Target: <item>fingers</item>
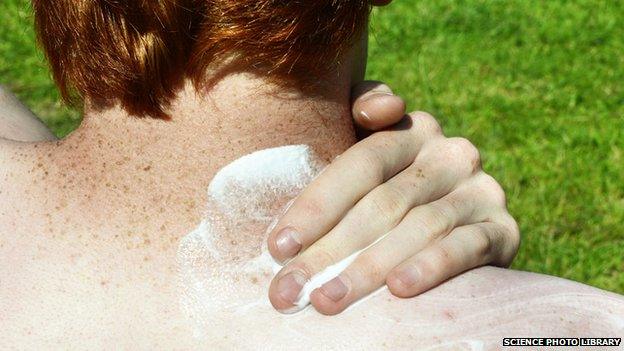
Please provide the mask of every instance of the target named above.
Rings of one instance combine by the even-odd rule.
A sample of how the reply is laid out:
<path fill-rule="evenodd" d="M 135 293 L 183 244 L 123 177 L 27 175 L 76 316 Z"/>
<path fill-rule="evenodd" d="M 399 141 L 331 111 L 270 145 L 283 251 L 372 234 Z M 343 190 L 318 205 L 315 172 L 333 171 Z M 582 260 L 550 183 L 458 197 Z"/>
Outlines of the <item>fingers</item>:
<path fill-rule="evenodd" d="M 393 94 L 391 89 L 386 85 L 380 82 L 372 81 L 366 81 L 353 88 L 352 97 L 352 112 L 355 122 L 358 126 L 370 131 L 375 131 L 383 129 L 395 124 L 401 120 L 405 114 L 406 105 L 403 99 Z"/>
<path fill-rule="evenodd" d="M 418 154 L 422 141 L 417 138 L 408 130 L 394 132 L 393 137 L 387 137 L 387 132 L 381 132 L 351 148 L 335 161 L 316 179 L 304 190 L 278 222 L 273 231 L 269 234 L 268 245 L 269 251 L 276 260 L 283 262 L 295 256 L 333 228 L 350 208 L 372 189 L 373 189 L 410 165 Z"/>
<path fill-rule="evenodd" d="M 412 297 L 422 293 L 469 269 L 489 263 L 500 255 L 504 248 L 508 231 L 506 227 L 497 223 L 485 222 L 455 228 L 450 234 L 439 241 L 433 243 L 417 254 L 396 267 L 388 276 L 386 283 L 393 294 L 400 297 Z"/>
<path fill-rule="evenodd" d="M 440 193 L 446 193 L 455 183 L 451 180 L 447 183 L 438 181 L 444 174 L 431 174 L 429 178 L 419 176 L 420 167 L 416 166 L 407 169 L 389 183 L 376 188 L 357 204 L 336 227 L 291 261 L 275 278 L 269 292 L 271 301 L 282 309 L 289 309 L 296 300 L 303 285 L 285 284 L 281 279 L 287 282 L 292 279 L 287 273 L 296 272 L 299 282 L 306 282 L 326 268 L 342 260 L 357 251 L 364 249 L 379 238 L 380 234 L 388 231 L 395 226 L 413 206 L 413 202 L 424 203 L 432 201 Z M 385 273 L 405 258 L 395 261 L 398 256 L 395 248 L 386 251 L 386 240 L 379 243 L 381 249 L 372 252 L 391 266 L 386 267 Z M 439 213 L 430 209 L 437 205 L 431 204 L 423 207 L 413 215 L 425 221 L 422 217 L 430 217 Z M 393 234 L 400 238 L 386 239 L 396 246 L 404 245 L 399 240 L 407 234 Z M 446 228 L 447 224 L 442 228 L 423 228 L 424 232 L 436 234 Z M 383 279 L 365 283 L 369 285 L 382 285 Z M 364 293 L 363 289 L 358 289 L 352 297 L 357 297 Z M 401 189 L 408 189 L 413 192 L 409 194 L 400 194 Z M 356 279 L 357 287 L 361 285 L 360 279 Z M 390 252 L 393 257 L 386 257 Z M 397 230 L 405 231 L 411 228 Z"/>
<path fill-rule="evenodd" d="M 426 206 L 418 207 L 419 205 L 432 202 L 451 192 L 461 180 L 467 177 L 473 171 L 470 165 L 464 167 L 456 166 L 451 172 L 438 161 L 439 153 L 437 143 L 432 143 L 430 147 L 423 150 L 412 165 L 385 183 L 374 189 L 352 207 L 339 223 L 313 245 L 290 262 L 283 271 L 300 270 L 305 279 L 309 279 L 326 267 L 335 263 L 355 252 L 364 249 L 401 222 L 388 238 L 377 245 L 382 249 L 371 251 L 391 265 L 385 272 L 412 254 L 424 244 L 414 245 L 400 244 L 413 242 L 413 232 L 415 227 L 425 223 L 433 222 L 423 227 L 421 239 L 431 240 L 428 235 L 437 235 L 448 232 L 452 223 L 446 223 L 444 227 L 436 229 L 442 220 L 450 220 L 455 217 L 450 213 L 456 202 L 463 202 L 454 198 L 461 195 L 470 200 L 471 197 L 459 192 Z M 358 297 L 381 285 L 384 281 L 367 281 L 356 279 L 356 287 L 360 288 L 353 297 Z M 442 212 L 439 207 L 443 206 L 452 208 Z M 279 289 L 270 294 L 281 294 Z M 462 208 L 468 208 L 468 204 L 463 204 Z M 396 257 L 403 257 L 396 263 Z M 412 250 L 404 253 L 404 249 Z M 389 253 L 394 256 L 387 257 Z"/>
<path fill-rule="evenodd" d="M 311 303 L 322 313 L 334 315 L 387 282 L 402 296 L 422 292 L 465 270 L 487 263 L 507 266 L 517 251 L 519 239 L 517 224 L 506 211 L 504 192 L 493 178 L 481 171 L 479 152 L 468 140 L 460 138 L 445 138 L 434 118 L 424 113 L 412 113 L 389 131 L 379 132 L 351 149 L 331 165 L 304 191 L 280 220 L 269 237 L 269 249 L 274 257 L 282 262 L 299 254 L 282 269 L 271 283 L 269 297 L 274 307 L 283 312 L 291 309 L 304 293 L 312 290 Z M 477 232 L 489 230 L 471 242 L 465 231 Z M 423 269 L 437 270 L 421 280 L 418 275 Z M 401 280 L 396 267 L 414 267 L 412 271 L 405 270 Z M 294 239 L 295 245 L 286 245 L 285 237 Z M 411 285 L 407 286 L 409 272 L 414 273 Z M 489 239 L 487 249 L 481 249 L 485 238 Z M 437 264 L 445 258 L 445 264 Z"/>
<path fill-rule="evenodd" d="M 380 132 L 357 144 L 335 161 L 304 190 L 280 219 L 269 235 L 268 242 L 269 251 L 276 260 L 284 262 L 295 256 L 331 230 L 358 201 L 373 189 L 410 165 L 418 155 L 425 141 L 442 137 L 441 129 L 433 117 L 424 113 L 413 113 L 406 117 L 398 126 L 396 131 Z M 435 162 L 434 164 L 442 165 L 445 163 Z"/>
<path fill-rule="evenodd" d="M 453 192 L 446 197 L 422 206 L 417 207 L 410 211 L 398 225 L 374 245 L 368 248 L 360 255 L 354 261 L 340 276 L 314 291 L 311 296 L 311 302 L 319 312 L 327 314 L 337 314 L 354 302 L 372 292 L 384 284 L 387 276 L 392 269 L 416 253 L 424 249 L 430 243 L 446 235 L 455 227 L 471 221 L 471 217 L 476 204 L 468 195 L 466 190 Z M 335 292 L 339 282 L 347 288 L 342 296 Z"/>
<path fill-rule="evenodd" d="M 348 205 L 351 207 L 341 220 L 326 234 L 308 235 L 302 240 L 306 247 L 316 242 L 315 247 L 311 247 L 296 258 L 291 264 L 298 262 L 306 262 L 313 272 L 317 271 L 316 267 L 328 264 L 320 259 L 324 256 L 318 251 L 333 248 L 332 253 L 339 258 L 366 247 L 398 224 L 408 211 L 417 206 L 437 200 L 449 193 L 460 184 L 462 180 L 468 178 L 474 172 L 474 162 L 471 158 L 466 156 L 464 151 L 458 151 L 444 156 L 444 163 L 439 160 L 444 154 L 440 149 L 449 149 L 457 142 L 453 139 L 440 139 L 440 142 L 432 142 L 421 150 L 413 164 L 398 174 L 372 190 L 354 205 Z M 448 169 L 449 163 L 453 167 Z"/>

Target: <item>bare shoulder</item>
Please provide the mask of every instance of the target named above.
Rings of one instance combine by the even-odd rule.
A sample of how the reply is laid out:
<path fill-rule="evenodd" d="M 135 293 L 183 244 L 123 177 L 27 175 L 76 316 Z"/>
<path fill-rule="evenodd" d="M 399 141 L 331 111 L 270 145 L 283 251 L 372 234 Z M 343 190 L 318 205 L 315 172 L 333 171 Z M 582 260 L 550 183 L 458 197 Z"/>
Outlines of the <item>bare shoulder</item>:
<path fill-rule="evenodd" d="M 57 140 L 56 138 L 43 122 L 39 119 L 6 88 L 0 85 L 0 139 L 12 140 L 28 142 Z"/>

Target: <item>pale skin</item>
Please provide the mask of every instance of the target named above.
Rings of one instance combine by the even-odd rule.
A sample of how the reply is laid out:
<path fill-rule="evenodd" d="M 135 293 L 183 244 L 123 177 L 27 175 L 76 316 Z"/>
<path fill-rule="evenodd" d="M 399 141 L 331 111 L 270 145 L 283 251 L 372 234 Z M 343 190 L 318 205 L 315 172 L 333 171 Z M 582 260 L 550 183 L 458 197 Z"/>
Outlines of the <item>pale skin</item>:
<path fill-rule="evenodd" d="M 6 88 L 0 85 L 0 138 L 11 140 L 29 142 L 52 140 L 57 139 L 55 137 L 45 125 Z"/>
<path fill-rule="evenodd" d="M 277 277 L 270 290 L 271 301 L 278 310 L 288 310 L 299 292 L 296 286 L 292 291 L 280 291 L 278 280 L 291 272 L 301 272 L 304 281 L 329 265 L 368 245 L 379 236 L 393 230 L 387 239 L 370 248 L 339 277 L 313 292 L 310 303 L 321 313 L 336 314 L 385 283 L 397 297 L 413 297 L 468 269 L 485 264 L 508 265 L 517 250 L 519 238 L 517 226 L 506 210 L 504 194 L 496 181 L 481 170 L 476 148 L 466 139 L 445 138 L 434 118 L 424 113 L 412 113 L 392 129 L 380 132 L 353 147 L 334 163 L 312 184 L 306 189 L 280 221 L 268 240 L 270 252 L 281 262 L 292 257 L 282 252 L 276 243 L 280 233 L 292 234 L 296 227 L 301 245 L 295 245 L 296 253 L 301 252 Z M 403 119 L 405 103 L 385 85 L 377 82 L 364 82 L 354 88 L 352 114 L 357 125 L 368 130 L 380 130 Z M 7 139 L 16 136 L 30 141 L 46 137 L 41 128 L 33 128 L 33 118 L 23 111 L 23 115 L 12 113 L 12 120 L 23 121 L 4 133 Z M 415 232 L 424 233 L 424 239 L 413 244 L 410 240 Z M 347 289 L 342 297 L 336 298 L 340 288 Z M 331 193 L 332 200 L 322 198 Z M 405 283 L 410 277 L 414 282 Z M 412 246 L 406 250 L 406 242 Z"/>
<path fill-rule="evenodd" d="M 355 146 L 334 163 L 300 196 L 269 237 L 268 246 L 273 257 L 282 263 L 298 254 L 276 278 L 270 289 L 269 297 L 278 310 L 289 310 L 300 291 L 301 283 L 329 265 L 366 246 L 385 233 L 393 231 L 388 237 L 367 251 L 339 277 L 314 292 L 310 301 L 319 312 L 329 314 L 339 313 L 355 301 L 385 284 L 398 297 L 414 296 L 465 270 L 484 264 L 507 266 L 515 256 L 519 240 L 518 227 L 506 210 L 504 193 L 494 179 L 481 170 L 478 150 L 466 139 L 444 137 L 436 120 L 431 115 L 414 113 L 392 131 L 378 133 Z M 366 130 L 377 131 L 399 122 L 404 116 L 405 103 L 385 85 L 368 82 L 353 88 L 353 114 L 355 123 Z M 0 137 L 21 141 L 55 140 L 53 135 L 18 101 L 0 87 L 0 98 L 5 97 L 0 116 L 4 121 L 0 130 Z M 390 0 L 372 2 L 378 6 L 388 5 Z M 413 242 L 414 233 L 419 233 L 423 239 Z M 297 274 L 296 280 L 287 273 Z"/>
<path fill-rule="evenodd" d="M 320 313 L 334 315 L 341 312 L 353 303 L 386 284 L 396 297 L 413 297 L 469 269 L 489 264 L 507 268 L 518 250 L 520 235 L 517 223 L 507 210 L 504 191 L 495 179 L 482 170 L 478 149 L 467 139 L 446 137 L 436 119 L 427 113 L 413 112 L 405 115 L 405 102 L 392 94 L 390 87 L 374 82 L 366 82 L 355 88 L 352 112 L 357 124 L 369 130 L 379 131 L 357 144 L 332 163 L 294 202 L 269 235 L 268 243 L 269 251 L 276 260 L 287 264 L 272 281 L 269 291 L 270 301 L 276 309 L 285 313 L 292 311 L 303 285 L 317 273 L 357 251 L 367 248 L 343 273 L 312 292 L 311 303 Z M 376 5 L 387 5 L 392 1 L 379 1 Z M 383 239 L 371 247 L 367 247 L 385 235 Z M 395 122 L 394 126 L 383 130 Z"/>
<path fill-rule="evenodd" d="M 340 276 L 312 293 L 311 302 L 320 313 L 335 314 L 386 283 L 397 297 L 413 297 L 468 269 L 487 264 L 507 266 L 518 251 L 519 235 L 517 225 L 506 209 L 504 192 L 494 179 L 481 170 L 478 149 L 466 139 L 445 137 L 436 120 L 428 114 L 415 112 L 405 117 L 405 105 L 401 98 L 394 95 L 388 86 L 375 82 L 364 82 L 354 87 L 352 112 L 355 124 L 366 130 L 379 131 L 398 122 L 394 128 L 375 134 L 356 145 L 330 166 L 296 201 L 269 236 L 268 246 L 273 257 L 280 262 L 292 259 L 274 280 L 269 291 L 270 302 L 280 311 L 289 310 L 301 290 L 301 283 L 331 264 L 368 245 L 387 232 L 392 231 L 385 239 L 369 249 Z M 11 118 L 22 122 L 20 130 L 6 130 L 9 139 L 30 141 L 53 140 L 34 124 L 35 118 L 27 116 L 26 109 L 22 107 L 22 118 Z M 391 1 L 376 1 L 375 5 L 386 5 Z"/>
<path fill-rule="evenodd" d="M 336 75 L 322 84 L 320 96 L 309 96 L 297 91 L 282 91 L 286 98 L 276 95 L 267 78 L 244 75 L 228 75 L 210 91 L 195 91 L 189 84 L 174 101 L 171 122 L 134 118 L 120 108 L 94 109 L 86 105 L 83 125 L 66 139 L 56 142 L 23 143 L 0 140 L 0 334 L 0 349 L 298 349 L 365 349 L 467 349 L 476 342 L 485 344 L 485 349 L 496 349 L 503 336 L 621 336 L 624 299 L 618 295 L 553 277 L 490 267 L 474 269 L 414 298 L 401 300 L 384 290 L 337 316 L 326 317 L 310 309 L 292 317 L 278 313 L 264 300 L 272 276 L 263 274 L 266 267 L 249 272 L 235 271 L 230 279 L 219 280 L 219 276 L 204 276 L 199 285 L 213 287 L 199 302 L 210 305 L 214 300 L 234 305 L 252 300 L 241 313 L 222 307 L 206 315 L 198 308 L 188 315 L 181 311 L 180 265 L 177 259 L 180 243 L 201 221 L 206 209 L 206 190 L 215 173 L 238 158 L 255 151 L 287 145 L 306 144 L 327 163 L 355 144 L 349 90 L 353 83 L 349 59 Z M 207 255 L 191 257 L 199 268 L 218 272 L 227 270 L 226 259 L 246 264 L 237 251 L 258 256 L 266 227 L 259 225 L 248 231 L 223 232 L 220 240 L 236 247 L 218 260 Z M 412 128 L 379 134 L 394 141 L 388 135 L 417 132 Z M 424 113 L 411 114 L 413 125 L 428 118 Z M 401 104 L 393 97 L 382 94 L 383 104 Z"/>
<path fill-rule="evenodd" d="M 623 332 L 624 299 L 620 296 L 577 283 L 543 275 L 489 267 L 476 268 L 412 299 L 398 299 L 386 289 L 341 314 L 327 318 L 311 308 L 291 317 L 275 312 L 265 298 L 272 275 L 264 275 L 266 267 L 252 271 L 231 271 L 231 277 L 199 276 L 202 287 L 212 287 L 200 296 L 200 307 L 192 308 L 189 316 L 179 307 L 184 295 L 179 284 L 180 266 L 176 258 L 181 240 L 197 227 L 205 211 L 206 189 L 214 173 L 234 160 L 253 151 L 285 145 L 306 144 L 328 161 L 345 152 L 354 141 L 346 83 L 328 82 L 328 89 L 335 88 L 335 98 L 328 100 L 301 96 L 285 100 L 261 92 L 267 81 L 234 76 L 228 78 L 205 97 L 187 87 L 175 104 L 175 118 L 170 122 L 134 119 L 118 108 L 101 111 L 87 110 L 82 126 L 65 140 L 53 143 L 26 143 L 0 142 L 0 159 L 3 165 L 0 192 L 0 349 L 183 349 L 300 350 L 303 344 L 309 349 L 350 349 L 410 350 L 417 349 L 468 350 L 480 345 L 486 350 L 499 349 L 503 337 L 524 336 L 618 336 Z M 218 239 L 224 244 L 237 243 L 231 252 L 221 252 L 221 260 L 207 255 L 191 256 L 199 269 L 220 272 L 230 269 L 224 260 L 235 260 L 239 251 L 258 256 L 266 227 L 258 224 L 247 231 L 224 232 Z M 241 306 L 241 310 L 224 307 L 211 307 L 214 300 L 229 306 Z"/>
<path fill-rule="evenodd" d="M 278 310 L 288 311 L 296 300 L 303 282 L 330 265 L 369 245 L 386 233 L 385 238 L 366 250 L 340 275 L 312 293 L 311 302 L 318 312 L 334 315 L 386 283 L 396 297 L 413 297 L 468 269 L 487 264 L 508 266 L 518 249 L 519 231 L 515 220 L 507 213 L 505 195 L 499 184 L 481 169 L 478 149 L 466 139 L 445 137 L 437 121 L 429 114 L 414 111 L 390 129 L 374 134 L 349 150 L 327 168 L 295 201 L 270 234 L 268 247 L 276 260 L 289 262 L 271 283 L 270 300 Z M 390 95 L 386 99 L 386 114 L 402 105 Z M 365 96 L 353 108 L 372 110 Z M 376 86 L 376 94 L 391 93 L 386 86 Z"/>

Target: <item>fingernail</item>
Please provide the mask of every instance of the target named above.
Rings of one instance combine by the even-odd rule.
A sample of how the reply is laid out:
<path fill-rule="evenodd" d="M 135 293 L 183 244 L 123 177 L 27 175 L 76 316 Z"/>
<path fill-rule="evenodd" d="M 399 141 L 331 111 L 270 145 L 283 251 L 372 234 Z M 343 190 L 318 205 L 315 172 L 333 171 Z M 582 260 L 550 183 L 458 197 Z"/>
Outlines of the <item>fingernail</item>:
<path fill-rule="evenodd" d="M 361 101 L 364 102 L 372 99 L 376 97 L 383 96 L 396 96 L 395 94 L 386 92 L 376 91 L 377 92 L 372 92 L 366 97 Z"/>
<path fill-rule="evenodd" d="M 419 272 L 416 268 L 410 267 L 411 268 L 407 268 L 397 271 L 396 276 L 405 287 L 409 287 L 413 285 L 418 281 L 420 277 L 420 273 Z"/>
<path fill-rule="evenodd" d="M 346 296 L 348 289 L 341 277 L 336 277 L 323 285 L 320 289 L 321 289 L 321 293 L 331 299 L 332 301 L 337 302 Z"/>
<path fill-rule="evenodd" d="M 304 276 L 297 272 L 293 272 L 284 276 L 278 281 L 277 288 L 278 293 L 283 300 L 292 304 L 294 304 L 297 300 L 300 292 L 307 280 Z"/>
<path fill-rule="evenodd" d="M 360 111 L 361 116 L 365 119 L 369 121 L 371 121 L 371 119 L 369 115 L 365 112 L 364 111 Z"/>
<path fill-rule="evenodd" d="M 291 228 L 283 228 L 278 234 L 276 240 L 276 244 L 277 248 L 281 255 L 287 258 L 293 257 L 298 254 L 302 247 L 300 236 L 298 232 Z"/>

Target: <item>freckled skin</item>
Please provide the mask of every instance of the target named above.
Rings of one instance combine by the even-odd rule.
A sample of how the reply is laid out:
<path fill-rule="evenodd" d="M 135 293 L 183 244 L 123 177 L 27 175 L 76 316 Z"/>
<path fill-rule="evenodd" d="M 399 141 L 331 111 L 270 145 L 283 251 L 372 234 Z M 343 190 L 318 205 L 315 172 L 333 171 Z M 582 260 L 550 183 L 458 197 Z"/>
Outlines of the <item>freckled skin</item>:
<path fill-rule="evenodd" d="M 201 97 L 189 86 L 181 94 L 173 108 L 173 120 L 168 122 L 130 117 L 118 109 L 98 111 L 88 109 L 82 126 L 65 140 L 34 144 L 0 140 L 0 279 L 0 296 L 10 298 L 0 300 L 0 326 L 3 330 L 0 346 L 18 346 L 24 330 L 37 330 L 40 338 L 29 338 L 38 346 L 73 343 L 86 337 L 98 338 L 102 335 L 126 335 L 128 330 L 133 330 L 134 340 L 124 340 L 122 345 L 159 345 L 167 349 L 183 347 L 192 339 L 177 306 L 177 264 L 175 260 L 179 240 L 199 223 L 206 200 L 205 190 L 216 171 L 239 156 L 256 150 L 290 144 L 310 144 L 323 158 L 331 159 L 355 142 L 348 107 L 348 82 L 333 86 L 333 98 L 307 97 L 283 100 L 264 92 L 268 84 L 245 76 L 230 76 L 213 90 L 210 97 Z M 138 317 L 146 324 L 139 331 L 133 321 Z M 78 309 L 89 312 L 78 316 L 73 312 Z M 165 316 L 163 306 L 169 306 Z M 51 317 L 60 322 L 51 323 Z"/>
<path fill-rule="evenodd" d="M 217 170 L 250 151 L 291 144 L 308 144 L 327 161 L 354 142 L 348 114 L 348 97 L 339 103 L 319 99 L 316 103 L 292 101 L 288 108 L 283 101 L 244 98 L 251 82 L 234 80 L 227 89 L 242 87 L 237 101 L 228 101 L 224 92 L 217 109 L 213 102 L 197 101 L 191 91 L 181 97 L 181 107 L 173 122 L 132 119 L 115 110 L 89 114 L 82 128 L 64 141 L 37 145 L 2 142 L 0 150 L 0 268 L 0 349 L 116 348 L 129 349 L 255 349 L 261 344 L 270 349 L 299 349 L 302 343 L 317 350 L 325 347 L 386 350 L 417 349 L 454 342 L 453 348 L 468 348 L 474 338 L 484 341 L 487 349 L 496 349 L 502 337 L 513 335 L 601 336 L 622 334 L 616 317 L 624 314 L 624 301 L 620 296 L 555 278 L 488 267 L 468 272 L 415 299 L 401 300 L 383 291 L 351 310 L 331 318 L 307 309 L 304 315 L 289 318 L 269 308 L 252 310 L 243 317 L 222 312 L 209 316 L 219 321 L 207 340 L 194 338 L 194 323 L 180 311 L 179 270 L 176 259 L 180 239 L 197 226 L 204 210 L 206 188 Z M 226 284 L 238 291 L 256 291 L 266 295 L 270 274 L 237 274 Z M 230 232 L 224 243 L 238 248 L 258 241 Z M 318 111 L 324 111 L 325 122 L 318 122 Z M 233 299 L 237 296 L 211 296 L 217 298 Z M 275 105 L 279 106 L 280 114 L 273 113 Z M 193 318 L 203 318 L 199 310 Z M 242 258 L 228 257 L 235 263 Z"/>
<path fill-rule="evenodd" d="M 414 299 L 402 300 L 383 291 L 343 314 L 329 318 L 309 309 L 299 316 L 283 316 L 268 306 L 242 316 L 220 311 L 209 316 L 211 339 L 196 340 L 193 323 L 179 310 L 179 268 L 175 259 L 181 238 L 196 227 L 203 215 L 206 189 L 214 174 L 222 167 L 250 152 L 290 144 L 308 144 L 327 162 L 354 142 L 348 107 L 348 82 L 328 84 L 326 96 L 308 97 L 294 95 L 285 100 L 264 92 L 268 83 L 234 75 L 213 90 L 209 99 L 187 87 L 173 106 L 171 122 L 131 118 L 118 109 L 99 111 L 89 108 L 82 128 L 63 141 L 35 144 L 0 141 L 0 329 L 0 349 L 273 349 L 301 349 L 301 345 L 314 349 L 415 349 L 452 344 L 452 349 L 469 349 L 472 340 L 482 340 L 488 349 L 496 349 L 503 336 L 601 336 L 622 334 L 623 297 L 576 283 L 545 276 L 486 267 L 468 272 Z M 257 291 L 266 295 L 270 274 L 237 274 L 226 285 L 237 292 Z M 231 233 L 225 238 L 224 244 L 239 248 L 259 242 L 255 233 Z M 209 296 L 232 302 L 237 296 Z M 233 262 L 241 262 L 241 257 L 230 257 Z M 203 318 L 199 310 L 193 318 Z"/>

